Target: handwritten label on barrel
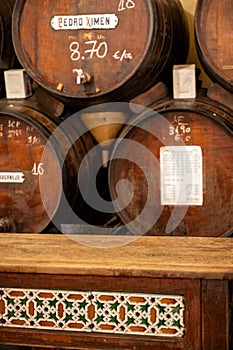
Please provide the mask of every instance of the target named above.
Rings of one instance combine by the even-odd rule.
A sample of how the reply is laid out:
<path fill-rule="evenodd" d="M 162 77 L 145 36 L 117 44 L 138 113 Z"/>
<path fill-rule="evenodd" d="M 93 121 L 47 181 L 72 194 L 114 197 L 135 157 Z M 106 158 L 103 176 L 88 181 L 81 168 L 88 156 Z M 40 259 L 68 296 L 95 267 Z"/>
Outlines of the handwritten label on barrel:
<path fill-rule="evenodd" d="M 25 180 L 24 173 L 22 172 L 0 172 L 0 183 L 23 183 Z"/>
<path fill-rule="evenodd" d="M 115 29 L 118 23 L 118 17 L 114 14 L 93 14 L 91 15 L 68 15 L 54 16 L 51 20 L 51 25 L 54 30 L 68 30 L 89 29 Z"/>

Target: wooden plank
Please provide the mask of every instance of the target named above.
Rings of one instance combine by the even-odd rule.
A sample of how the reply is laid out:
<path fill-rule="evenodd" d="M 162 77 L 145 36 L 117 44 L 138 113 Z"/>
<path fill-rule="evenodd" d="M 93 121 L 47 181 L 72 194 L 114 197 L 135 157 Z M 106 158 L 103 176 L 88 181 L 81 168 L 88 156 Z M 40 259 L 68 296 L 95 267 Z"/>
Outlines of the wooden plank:
<path fill-rule="evenodd" d="M 209 350 L 229 350 L 229 328 L 230 324 L 229 317 L 230 308 L 229 297 L 229 282 L 225 281 L 218 281 L 215 280 L 211 281 L 203 281 L 202 286 L 202 349 Z"/>
<path fill-rule="evenodd" d="M 230 92 L 221 87 L 219 84 L 215 83 L 208 88 L 207 92 L 207 96 L 212 99 L 224 105 L 232 110 L 233 110 L 233 94 Z"/>
<path fill-rule="evenodd" d="M 134 112 L 136 113 L 140 111 L 145 111 L 145 109 L 142 109 L 141 106 L 149 107 L 151 105 L 169 96 L 169 92 L 167 87 L 163 82 L 159 82 L 151 88 L 145 92 L 130 100 L 130 109 Z"/>
<path fill-rule="evenodd" d="M 43 331 L 36 332 L 31 330 L 23 330 L 19 332 L 12 329 L 0 333 L 2 341 L 6 343 L 10 339 L 11 344 L 16 344 L 36 346 L 51 346 L 77 350 L 81 349 L 104 350 L 140 350 L 144 349 L 151 350 L 193 350 L 193 347 L 186 347 L 182 346 L 183 340 L 167 340 L 166 342 L 162 339 L 152 341 L 147 338 L 143 340 L 140 336 L 130 337 L 131 336 L 122 337 L 122 335 L 96 334 L 76 334 L 73 332 L 69 332 L 69 334 L 64 334 L 64 332 L 54 332 L 54 333 Z M 196 350 L 200 350 L 197 347 Z"/>
<path fill-rule="evenodd" d="M 84 245 L 70 239 L 64 235 L 42 234 L 0 234 L 0 272 L 21 273 L 36 273 L 67 275 L 131 276 L 140 277 L 186 278 L 227 279 L 233 279 L 233 242 L 231 238 L 175 237 L 168 237 L 148 236 L 138 238 L 126 245 L 120 246 L 110 247 L 115 238 L 108 236 L 109 248 L 101 248 Z M 101 244 L 101 237 L 96 237 L 99 241 Z"/>

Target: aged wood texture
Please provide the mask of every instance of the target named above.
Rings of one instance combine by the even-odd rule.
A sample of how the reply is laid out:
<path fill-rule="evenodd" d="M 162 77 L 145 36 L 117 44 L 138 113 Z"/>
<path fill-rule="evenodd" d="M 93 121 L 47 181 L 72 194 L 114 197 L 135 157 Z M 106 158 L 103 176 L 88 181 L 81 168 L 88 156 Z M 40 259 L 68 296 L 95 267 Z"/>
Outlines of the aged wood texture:
<path fill-rule="evenodd" d="M 70 240 L 66 235 L 28 234 L 0 234 L 0 253 L 1 259 L 0 263 L 1 273 L 38 273 L 48 275 L 52 274 L 80 276 L 87 275 L 103 276 L 181 278 L 229 279 L 233 278 L 233 241 L 228 238 L 196 237 L 151 237 L 147 236 L 138 238 L 128 245 L 115 248 L 99 248 L 83 245 L 76 242 L 77 236 Z M 113 240 L 117 237 L 109 236 L 109 240 Z M 101 243 L 101 237 L 97 238 Z M 120 246 L 121 239 L 118 237 Z"/>
<path fill-rule="evenodd" d="M 2 2 L 0 9 L 0 70 L 2 69 L 6 70 L 12 68 L 15 60 L 15 54 L 12 41 L 12 34 L 11 30 L 12 18 L 13 8 L 15 0 L 7 0 Z"/>
<path fill-rule="evenodd" d="M 84 290 L 104 291 L 108 285 L 108 293 L 122 291 L 144 293 L 142 292 L 155 293 L 178 293 L 184 295 L 186 305 L 185 314 L 185 322 L 186 328 L 185 335 L 181 338 L 161 337 L 153 337 L 123 334 L 119 335 L 115 334 L 101 334 L 86 332 L 66 332 L 61 329 L 61 331 L 37 329 L 36 332 L 30 329 L 20 329 L 14 328 L 13 332 L 11 328 L 0 327 L 1 343 L 7 343 L 55 346 L 72 348 L 73 345 L 75 348 L 124 349 L 134 349 L 139 350 L 144 346 L 151 350 L 166 349 L 192 349 L 199 350 L 200 346 L 200 328 L 201 324 L 200 317 L 201 313 L 200 306 L 200 283 L 198 280 L 158 279 L 145 278 L 111 277 L 87 275 L 81 277 L 77 275 L 68 277 L 64 275 L 26 274 L 1 274 L 0 279 L 2 285 L 25 288 L 48 288 L 52 290 Z"/>
<path fill-rule="evenodd" d="M 131 349 L 139 350 L 145 347 L 151 350 L 187 349 L 200 350 L 201 323 L 200 296 L 200 281 L 192 279 L 165 278 L 166 273 L 162 272 L 164 278 L 154 277 L 150 274 L 144 275 L 144 268 L 140 256 L 143 251 L 141 243 L 133 243 L 128 246 L 114 249 L 100 249 L 83 246 L 61 235 L 35 235 L 25 234 L 17 235 L 0 235 L 0 249 L 5 249 L 5 242 L 15 238 L 16 244 L 11 244 L 8 257 L 1 251 L 1 256 L 5 256 L 0 267 L 0 286 L 3 288 L 46 289 L 63 291 L 67 290 L 86 291 L 98 291 L 140 293 L 159 293 L 183 295 L 187 306 L 185 310 L 185 335 L 181 338 L 162 337 L 132 336 L 126 335 L 87 333 L 58 331 L 22 329 L 7 327 L 0 327 L 1 342 L 7 344 L 42 345 L 72 348 L 115 349 Z M 150 237 L 146 237 L 145 247 L 155 249 L 157 244 L 153 245 Z M 21 262 L 17 261 L 13 271 L 9 264 L 11 257 L 14 261 L 17 254 Z M 141 270 L 138 276 L 133 274 L 133 270 L 137 270 Z M 63 255 L 62 259 L 55 255 L 59 252 Z M 91 258 L 93 263 L 88 267 L 87 263 Z M 145 256 L 145 263 L 148 264 L 148 260 Z M 154 267 L 149 263 L 152 271 Z M 71 268 L 74 263 L 76 268 Z M 36 249 L 32 248 L 35 243 Z M 41 264 L 42 269 L 37 264 Z M 13 251 L 16 247 L 17 252 Z M 48 268 L 53 265 L 52 269 Z"/>
<path fill-rule="evenodd" d="M 35 81 L 59 97 L 78 107 L 92 103 L 121 100 L 128 100 L 131 96 L 136 96 L 150 87 L 156 82 L 162 79 L 171 79 L 172 66 L 176 62 L 184 63 L 187 57 L 189 36 L 185 14 L 180 2 L 176 0 L 160 0 L 121 1 L 117 0 L 109 1 L 102 0 L 98 2 L 98 7 L 95 1 L 38 1 L 34 4 L 26 0 L 17 0 L 13 16 L 13 39 L 17 56 L 22 64 Z"/>
<path fill-rule="evenodd" d="M 66 347 L 70 349 L 129 349 L 140 350 L 145 347 L 150 350 L 188 349 L 193 350 L 229 350 L 231 323 L 231 303 L 232 295 L 229 286 L 233 276 L 233 244 L 230 238 L 178 237 L 141 237 L 128 245 L 115 248 L 104 249 L 82 245 L 63 235 L 0 234 L 0 288 L 46 289 L 63 291 L 67 290 L 88 291 L 106 291 L 110 292 L 118 291 L 142 293 L 167 293 L 184 295 L 186 305 L 185 318 L 186 331 L 184 337 L 180 339 L 159 338 L 111 334 L 102 334 L 90 333 L 24 329 L 5 327 L 0 327 L 0 343 L 5 344 L 20 344 L 25 345 Z"/>
<path fill-rule="evenodd" d="M 216 349 L 231 349 L 230 344 L 230 330 L 232 327 L 231 321 L 232 322 L 231 316 L 232 308 L 232 304 L 230 304 L 230 287 L 228 281 L 221 282 L 217 280 L 213 280 L 211 281 L 203 281 L 202 286 L 202 343 L 203 349 L 207 350 Z"/>
<path fill-rule="evenodd" d="M 58 128 L 59 120 L 49 114 L 55 109 L 59 113 L 56 105 L 50 107 L 50 111 L 37 103 L 36 99 L 18 100 L 0 100 L 1 126 L 1 142 L 0 146 L 1 158 L 1 166 L 0 191 L 1 195 L 0 218 L 5 220 L 2 230 L 12 232 L 41 232 L 49 225 L 52 219 L 56 221 L 55 226 L 59 230 L 60 226 L 59 221 L 61 216 L 64 224 L 66 217 L 65 209 L 60 210 L 60 203 L 64 194 L 70 206 L 77 212 L 81 211 L 85 214 L 83 207 L 84 201 L 80 194 L 77 180 L 79 165 L 86 154 L 94 145 L 93 139 L 87 132 L 81 137 L 77 137 L 76 126 L 81 124 L 78 119 L 67 129 Z M 97 151 L 86 159 L 85 169 L 80 178 L 87 186 L 92 176 L 91 171 Z M 73 136 L 74 143 L 69 139 Z M 91 208 L 88 213 L 91 217 Z"/>
<path fill-rule="evenodd" d="M 1 334 L 3 343 L 19 344 L 24 345 L 45 346 L 46 343 L 48 347 L 54 346 L 62 348 L 77 350 L 85 349 L 102 350 L 140 350 L 146 347 L 146 349 L 151 350 L 200 350 L 200 344 L 198 344 L 198 340 L 193 340 L 195 343 L 178 340 L 161 339 L 153 341 L 136 336 L 134 337 L 118 335 L 112 335 L 112 336 L 100 334 L 100 335 L 94 334 L 96 335 L 86 334 L 82 335 L 71 332 L 67 335 L 62 332 L 53 333 L 44 331 L 34 332 L 30 330 L 18 332 L 14 330 L 9 330 L 7 331 L 1 331 Z"/>
<path fill-rule="evenodd" d="M 232 176 L 233 172 L 232 133 L 232 111 L 225 106 L 203 96 L 200 96 L 194 100 L 168 100 L 155 103 L 150 106 L 150 110 L 146 109 L 134 117 L 123 129 L 114 147 L 109 173 L 109 183 L 112 199 L 116 199 L 115 205 L 118 214 L 131 232 L 155 235 L 217 236 L 230 235 L 233 229 L 233 201 L 232 193 L 233 189 Z M 172 156 L 170 163 L 162 163 L 161 158 L 166 153 L 161 153 L 176 146 L 177 156 Z M 196 158 L 202 166 L 188 156 L 186 160 L 179 152 L 191 150 L 194 145 L 194 151 L 202 153 Z M 200 202 L 195 202 L 189 192 L 190 188 L 196 188 Z M 192 164 L 193 169 L 182 178 L 182 172 Z M 190 180 L 189 187 L 181 187 L 181 183 Z M 187 200 L 179 201 L 180 196 L 187 193 Z M 122 179 L 126 181 L 116 191 L 116 187 Z M 199 176 L 200 183 L 195 179 L 191 176 Z"/>
<path fill-rule="evenodd" d="M 12 25 L 11 19 L 12 19 L 13 8 L 15 0 L 6 0 L 1 3 L 0 12 L 0 97 L 5 96 L 4 70 L 12 68 L 15 62 L 16 55 L 15 54 L 12 39 L 11 25 Z"/>
<path fill-rule="evenodd" d="M 233 92 L 233 63 L 232 59 L 233 55 L 233 48 L 232 44 L 233 40 L 233 29 L 232 25 L 233 11 L 233 4 L 231 0 L 222 1 L 214 0 L 198 0 L 195 15 L 195 25 L 196 45 L 200 60 L 206 72 L 211 78 L 213 80 L 217 82 L 228 90 Z"/>
<path fill-rule="evenodd" d="M 130 106 L 131 110 L 137 113 L 138 111 L 139 106 L 143 106 L 148 107 L 154 103 L 161 100 L 166 98 L 169 96 L 169 92 L 168 88 L 164 83 L 160 82 L 155 85 L 149 90 L 132 99 L 130 102 Z"/>
<path fill-rule="evenodd" d="M 219 84 L 215 83 L 208 88 L 207 92 L 207 96 L 212 99 L 226 106 L 232 110 L 233 112 L 233 93 L 230 92 L 221 87 Z"/>

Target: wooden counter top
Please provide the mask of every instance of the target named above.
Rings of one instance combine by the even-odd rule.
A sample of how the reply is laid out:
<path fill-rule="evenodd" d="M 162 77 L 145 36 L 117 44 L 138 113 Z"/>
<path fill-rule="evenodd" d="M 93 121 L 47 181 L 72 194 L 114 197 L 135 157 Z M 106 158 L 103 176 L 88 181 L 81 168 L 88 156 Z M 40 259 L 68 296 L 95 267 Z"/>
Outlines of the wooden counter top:
<path fill-rule="evenodd" d="M 177 278 L 233 279 L 233 238 L 228 238 L 164 237 L 141 237 L 126 245 L 113 248 L 96 248 L 78 243 L 64 235 L 48 234 L 0 234 L 0 272 L 17 273 L 71 274 L 82 275 L 152 277 Z"/>

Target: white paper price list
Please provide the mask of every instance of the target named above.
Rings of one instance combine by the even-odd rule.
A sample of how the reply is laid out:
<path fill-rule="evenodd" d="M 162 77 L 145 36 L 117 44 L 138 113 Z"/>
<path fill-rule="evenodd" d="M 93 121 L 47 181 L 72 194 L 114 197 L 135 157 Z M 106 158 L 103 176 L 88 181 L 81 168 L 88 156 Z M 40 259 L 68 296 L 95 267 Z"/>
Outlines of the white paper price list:
<path fill-rule="evenodd" d="M 200 146 L 168 146 L 160 148 L 160 177 L 161 205 L 197 205 L 201 206 L 203 203 L 203 168 L 202 151 Z"/>

